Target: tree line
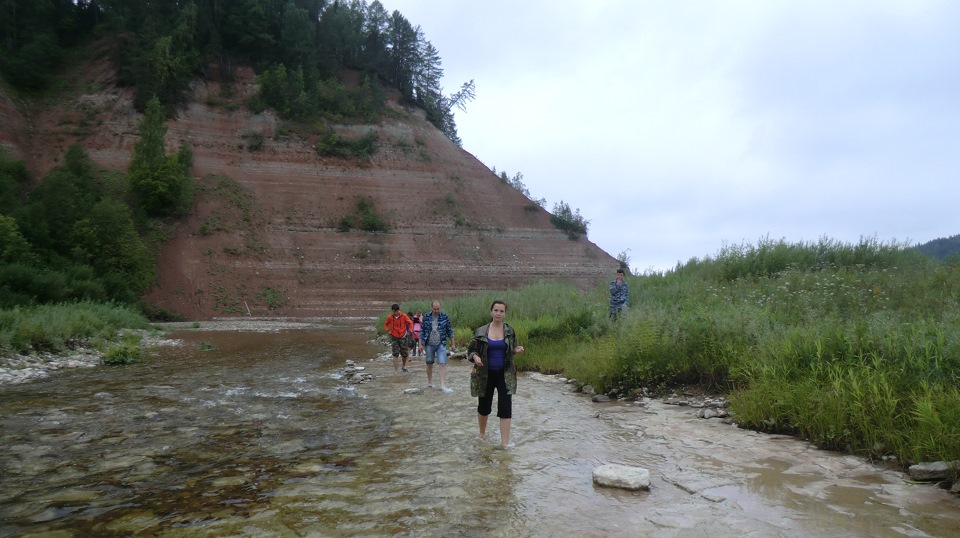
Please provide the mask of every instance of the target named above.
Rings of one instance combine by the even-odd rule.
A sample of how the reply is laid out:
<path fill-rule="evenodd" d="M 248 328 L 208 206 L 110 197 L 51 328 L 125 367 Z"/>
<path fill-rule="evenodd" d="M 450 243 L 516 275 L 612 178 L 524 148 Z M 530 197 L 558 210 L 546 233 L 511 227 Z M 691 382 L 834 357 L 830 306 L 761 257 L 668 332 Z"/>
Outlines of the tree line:
<path fill-rule="evenodd" d="M 364 118 L 377 113 L 383 102 L 382 83 L 396 88 L 407 102 L 423 107 L 432 123 L 459 145 L 453 110 L 474 98 L 473 80 L 464 84 L 457 92 L 445 96 L 440 84 L 443 73 L 440 55 L 419 26 L 414 25 L 398 11 L 388 12 L 379 0 L 368 3 L 364 0 L 186 0 L 0 0 L 0 72 L 9 83 L 24 91 L 40 91 L 52 85 L 55 69 L 65 61 L 69 51 L 91 37 L 109 40 L 111 56 L 120 84 L 135 87 L 135 105 L 141 112 L 155 95 L 169 113 L 186 102 L 190 81 L 197 77 L 216 78 L 229 85 L 237 65 L 253 65 L 265 86 L 258 104 L 277 108 L 282 115 L 309 119 L 329 112 L 337 116 Z M 360 97 L 345 95 L 336 82 L 344 67 L 362 72 L 366 81 Z"/>

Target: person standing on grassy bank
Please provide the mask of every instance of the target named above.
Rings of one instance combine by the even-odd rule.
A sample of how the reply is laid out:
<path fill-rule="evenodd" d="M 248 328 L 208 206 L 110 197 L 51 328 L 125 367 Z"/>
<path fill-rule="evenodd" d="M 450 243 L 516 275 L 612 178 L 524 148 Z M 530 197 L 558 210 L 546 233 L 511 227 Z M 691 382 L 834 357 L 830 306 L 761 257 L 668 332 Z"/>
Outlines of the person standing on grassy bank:
<path fill-rule="evenodd" d="M 447 358 L 446 341 L 450 340 L 451 353 L 456 351 L 452 326 L 447 314 L 440 311 L 441 305 L 439 301 L 433 301 L 431 311 L 424 315 L 421 325 L 420 340 L 425 351 L 426 367 L 429 387 L 433 386 L 432 377 L 434 361 L 439 364 L 440 382 L 441 390 L 446 393 L 453 392 L 450 388 L 446 386 L 446 372 Z"/>
<path fill-rule="evenodd" d="M 618 268 L 616 272 L 616 279 L 610 282 L 609 288 L 610 290 L 610 310 L 609 315 L 610 319 L 616 319 L 623 307 L 627 304 L 629 296 L 629 289 L 627 284 L 624 279 L 624 269 Z"/>
<path fill-rule="evenodd" d="M 515 330 L 504 322 L 507 306 L 504 301 L 496 300 L 491 305 L 491 322 L 477 329 L 468 347 L 467 358 L 474 363 L 471 373 L 471 396 L 479 398 L 478 410 L 479 439 L 484 438 L 489 415 L 492 411 L 492 404 L 494 389 L 498 394 L 497 415 L 500 419 L 500 434 L 502 447 L 508 449 L 512 415 L 512 395 L 516 393 L 517 383 L 517 372 L 512 356 L 524 353 L 524 348 L 518 345 Z"/>
<path fill-rule="evenodd" d="M 410 318 L 405 313 L 401 312 L 398 303 L 391 306 L 392 313 L 388 315 L 384 323 L 384 327 L 391 340 L 393 363 L 396 372 L 409 372 L 406 367 L 409 355 L 408 341 L 407 334 L 412 334 L 413 324 Z M 402 368 L 399 362 L 398 357 L 402 356 Z"/>

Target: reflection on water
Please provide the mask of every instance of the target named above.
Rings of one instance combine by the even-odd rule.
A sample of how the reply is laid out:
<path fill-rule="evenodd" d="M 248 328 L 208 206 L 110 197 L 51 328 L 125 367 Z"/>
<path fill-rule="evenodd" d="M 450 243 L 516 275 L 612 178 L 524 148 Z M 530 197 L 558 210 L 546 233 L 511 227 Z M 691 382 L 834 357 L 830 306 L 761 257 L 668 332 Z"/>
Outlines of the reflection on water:
<path fill-rule="evenodd" d="M 422 358 L 415 359 L 409 375 L 394 375 L 389 358 L 371 359 L 383 350 L 366 342 L 374 334 L 356 327 L 265 332 L 181 331 L 182 346 L 164 347 L 139 365 L 68 372 L 44 381 L 0 388 L 0 472 L 0 536 L 564 536 L 633 536 L 846 535 L 947 535 L 958 529 L 955 501 L 926 486 L 927 505 L 905 505 L 901 498 L 911 495 L 882 475 L 865 473 L 841 457 L 815 453 L 801 458 L 759 449 L 764 442 L 725 425 L 702 432 L 703 425 L 666 409 L 593 404 L 564 386 L 524 377 L 515 401 L 514 450 L 498 449 L 497 421 L 492 419 L 487 441 L 476 441 L 475 399 L 470 399 L 466 365 L 450 364 L 453 395 L 427 388 Z M 605 463 L 637 465 L 652 469 L 653 490 L 639 493 L 599 488 L 591 483 L 592 468 Z M 373 383 L 361 385 L 355 396 L 336 390 L 344 383 L 334 374 L 351 358 L 376 376 Z M 753 449 L 758 455 L 739 462 L 738 456 Z M 825 477 L 822 467 L 837 464 Z M 839 483 L 845 472 L 854 481 Z"/>

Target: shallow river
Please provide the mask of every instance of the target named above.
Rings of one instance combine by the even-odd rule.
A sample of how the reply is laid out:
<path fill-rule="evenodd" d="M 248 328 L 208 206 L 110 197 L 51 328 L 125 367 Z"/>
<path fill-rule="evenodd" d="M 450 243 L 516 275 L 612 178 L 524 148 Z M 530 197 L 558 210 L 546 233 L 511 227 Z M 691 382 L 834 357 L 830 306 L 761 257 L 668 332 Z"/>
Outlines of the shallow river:
<path fill-rule="evenodd" d="M 514 404 L 513 449 L 501 450 L 495 416 L 483 442 L 476 439 L 475 400 L 469 397 L 467 363 L 451 362 L 449 375 L 454 394 L 428 389 L 421 356 L 408 374 L 395 374 L 385 349 L 369 343 L 373 332 L 356 328 L 315 327 L 310 329 L 257 331 L 183 330 L 169 334 L 181 344 L 161 346 L 139 364 L 67 372 L 30 384 L 0 387 L 0 536 L 478 536 L 711 536 L 960 536 L 960 499 L 933 486 L 908 483 L 900 472 L 880 469 L 857 458 L 821 451 L 791 438 L 758 434 L 693 416 L 691 410 L 651 401 L 645 408 L 624 402 L 596 404 L 549 376 L 523 375 Z M 590 480 L 593 468 L 606 463 L 642 466 L 651 470 L 652 490 L 640 493 L 597 487 Z M 337 375 L 350 358 L 375 377 L 351 395 Z"/>

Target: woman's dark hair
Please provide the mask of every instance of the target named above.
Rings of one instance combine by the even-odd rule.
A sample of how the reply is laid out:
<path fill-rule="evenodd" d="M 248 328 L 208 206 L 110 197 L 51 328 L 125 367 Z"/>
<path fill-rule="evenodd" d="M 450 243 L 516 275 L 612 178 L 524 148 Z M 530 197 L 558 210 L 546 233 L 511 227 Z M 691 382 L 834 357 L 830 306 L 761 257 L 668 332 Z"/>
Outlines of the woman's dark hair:
<path fill-rule="evenodd" d="M 499 300 L 494 300 L 492 304 L 491 305 L 490 310 L 492 311 L 495 305 L 498 304 L 502 304 L 504 307 L 505 312 L 508 308 L 507 302 L 506 304 L 505 301 L 501 300 L 497 299 Z"/>

